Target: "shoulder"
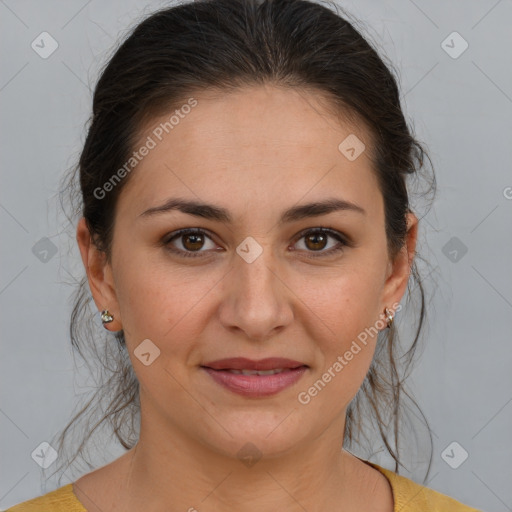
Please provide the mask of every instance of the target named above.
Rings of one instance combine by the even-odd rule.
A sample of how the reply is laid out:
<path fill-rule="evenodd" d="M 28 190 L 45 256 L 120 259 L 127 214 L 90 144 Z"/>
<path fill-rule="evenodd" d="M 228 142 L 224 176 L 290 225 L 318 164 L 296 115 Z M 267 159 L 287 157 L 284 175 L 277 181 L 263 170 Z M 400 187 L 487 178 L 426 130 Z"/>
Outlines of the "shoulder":
<path fill-rule="evenodd" d="M 70 483 L 46 494 L 18 504 L 6 510 L 6 512 L 88 512 L 81 504 L 74 493 L 72 484 Z"/>
<path fill-rule="evenodd" d="M 439 512 L 449 510 L 452 512 L 483 512 L 479 510 L 466 505 L 448 496 L 421 485 L 403 476 L 397 474 L 392 471 L 381 467 L 374 463 L 366 462 L 384 474 L 389 481 L 392 489 L 394 501 L 394 510 L 406 512 Z"/>

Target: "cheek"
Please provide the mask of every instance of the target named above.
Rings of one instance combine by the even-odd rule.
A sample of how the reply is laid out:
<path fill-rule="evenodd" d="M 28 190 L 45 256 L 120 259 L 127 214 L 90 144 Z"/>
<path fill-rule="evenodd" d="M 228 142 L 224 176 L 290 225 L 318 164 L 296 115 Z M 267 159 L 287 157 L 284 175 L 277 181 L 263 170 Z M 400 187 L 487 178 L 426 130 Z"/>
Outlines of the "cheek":
<path fill-rule="evenodd" d="M 164 264 L 145 265 L 132 258 L 131 263 L 124 264 L 117 268 L 116 287 L 123 326 L 128 344 L 132 350 L 143 340 L 149 338 L 164 352 L 176 353 L 187 347 L 184 341 L 191 342 L 204 327 L 201 323 L 206 314 L 204 310 L 208 303 L 207 296 L 209 290 L 214 287 L 216 281 L 212 275 L 197 276 L 197 270 L 181 271 Z"/>
<path fill-rule="evenodd" d="M 309 311 L 310 329 L 316 329 L 317 336 L 312 336 L 315 340 L 319 333 L 324 340 L 326 348 L 330 347 L 330 351 L 336 349 L 342 349 L 366 329 L 375 324 L 379 314 L 380 283 L 378 275 L 363 268 L 359 269 L 353 268 L 334 272 L 329 276 L 323 276 L 321 280 L 312 279 L 311 276 L 301 279 L 300 285 L 296 287 L 297 294 L 306 307 L 304 311 Z"/>
<path fill-rule="evenodd" d="M 119 301 L 127 347 L 134 371 L 143 390 L 147 392 L 153 405 L 157 404 L 165 415 L 171 410 L 166 400 L 171 395 L 176 404 L 187 402 L 187 394 L 179 383 L 186 382 L 194 348 L 193 340 L 199 339 L 204 327 L 202 320 L 207 315 L 205 295 L 213 283 L 203 283 L 199 286 L 194 280 L 178 276 L 167 268 L 165 273 L 154 267 L 143 271 L 126 267 L 123 271 L 125 279 L 120 282 L 120 292 Z"/>
<path fill-rule="evenodd" d="M 310 377 L 301 388 L 302 395 L 298 396 L 299 403 L 304 404 L 315 402 L 312 408 L 308 407 L 307 411 L 326 418 L 330 418 L 342 413 L 353 399 L 362 385 L 373 358 L 379 330 L 375 328 L 375 322 L 369 318 L 368 310 L 363 309 L 359 310 L 352 307 L 347 300 L 344 310 L 333 312 L 333 319 L 329 322 L 330 330 L 323 329 L 322 333 L 328 332 L 322 336 L 312 334 L 320 354 Z"/>
<path fill-rule="evenodd" d="M 302 288 L 298 294 L 305 305 L 303 322 L 307 327 L 309 336 L 319 349 L 313 376 L 313 382 L 320 380 L 317 387 L 329 387 L 328 394 L 332 392 L 341 403 L 347 403 L 355 394 L 363 381 L 372 360 L 379 330 L 383 328 L 383 324 L 379 321 L 378 303 L 379 299 L 375 276 L 368 272 L 363 271 L 334 276 L 329 281 L 329 286 L 311 287 L 311 281 L 304 280 Z"/>

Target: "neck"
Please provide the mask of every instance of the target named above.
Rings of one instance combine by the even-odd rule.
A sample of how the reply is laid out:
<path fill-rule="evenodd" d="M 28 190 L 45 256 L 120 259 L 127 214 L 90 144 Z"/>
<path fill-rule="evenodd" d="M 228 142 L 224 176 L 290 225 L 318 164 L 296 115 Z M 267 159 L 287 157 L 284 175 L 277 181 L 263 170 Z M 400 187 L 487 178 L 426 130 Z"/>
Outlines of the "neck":
<path fill-rule="evenodd" d="M 344 419 L 331 425 L 318 437 L 282 453 L 273 452 L 271 457 L 262 453 L 255 447 L 246 447 L 242 455 L 229 456 L 208 447 L 177 429 L 171 432 L 167 429 L 158 428 L 155 422 L 141 424 L 141 433 L 138 444 L 126 455 L 126 476 L 120 490 L 123 510 L 143 510 L 150 512 L 154 510 L 181 511 L 236 510 L 242 512 L 253 512 L 270 509 L 303 512 L 311 512 L 332 509 L 349 509 L 366 490 L 364 479 L 358 477 L 360 461 L 341 448 Z"/>

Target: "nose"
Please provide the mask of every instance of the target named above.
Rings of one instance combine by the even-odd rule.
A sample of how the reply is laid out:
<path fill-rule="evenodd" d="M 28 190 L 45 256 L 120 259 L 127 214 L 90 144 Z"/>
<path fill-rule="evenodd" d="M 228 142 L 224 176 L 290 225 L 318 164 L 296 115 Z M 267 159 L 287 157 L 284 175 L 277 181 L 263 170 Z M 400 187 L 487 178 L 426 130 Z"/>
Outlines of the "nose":
<path fill-rule="evenodd" d="M 234 332 L 239 331 L 243 332 L 248 339 L 255 341 L 263 341 L 268 339 L 284 329 L 293 322 L 293 293 L 286 281 L 286 276 L 283 267 L 274 259 L 271 249 L 267 247 L 255 260 L 250 263 L 238 255 L 234 256 L 233 266 L 225 281 L 222 301 L 219 314 L 222 325 L 227 329 Z"/>

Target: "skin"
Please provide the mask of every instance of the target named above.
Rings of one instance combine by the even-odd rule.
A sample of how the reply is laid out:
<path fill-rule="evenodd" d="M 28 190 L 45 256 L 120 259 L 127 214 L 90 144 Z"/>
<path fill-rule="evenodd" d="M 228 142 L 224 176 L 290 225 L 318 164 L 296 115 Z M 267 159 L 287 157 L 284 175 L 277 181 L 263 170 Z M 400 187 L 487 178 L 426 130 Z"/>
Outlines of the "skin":
<path fill-rule="evenodd" d="M 205 91 L 194 96 L 199 104 L 139 163 L 119 197 L 115 218 L 111 266 L 93 244 L 83 219 L 78 224 L 77 239 L 96 307 L 114 313 L 109 331 L 124 329 L 128 351 L 140 384 L 141 432 L 137 445 L 116 461 L 82 477 L 73 485 L 76 494 L 89 510 L 241 511 L 282 510 L 290 511 L 351 510 L 392 511 L 393 499 L 387 478 L 342 448 L 346 409 L 361 385 L 371 363 L 377 337 L 369 337 L 367 345 L 305 406 L 296 397 L 318 380 L 364 329 L 383 319 L 383 308 L 398 304 L 405 292 L 416 244 L 418 218 L 409 213 L 407 243 L 393 261 L 388 257 L 384 218 L 384 205 L 369 155 L 371 141 L 364 127 L 342 122 L 310 92 L 260 85 L 220 94 Z M 298 383 L 270 398 L 244 398 L 219 386 L 199 366 L 213 360 L 238 356 L 254 359 L 277 356 L 298 360 L 310 367 Z M 234 219 L 232 225 L 175 211 L 143 218 L 140 214 L 172 197 L 196 200 L 227 208 Z M 278 225 L 280 214 L 290 207 L 329 198 L 343 199 L 361 206 L 366 214 L 345 210 Z M 167 243 L 179 251 L 202 251 L 200 258 L 184 257 L 171 253 L 162 242 L 166 235 L 191 226 L 209 231 L 202 246 L 184 236 Z M 354 243 L 331 255 L 324 254 L 339 243 L 333 236 L 316 243 L 298 235 L 304 229 L 328 227 L 350 238 Z M 367 150 L 350 162 L 337 147 L 352 132 L 365 142 Z M 255 239 L 264 252 L 249 264 L 235 250 L 248 235 Z M 161 354 L 147 367 L 133 353 L 144 339 L 151 339 Z M 262 458 L 250 468 L 241 463 L 236 453 L 249 441 L 262 453 Z M 156 124 L 168 117 L 157 119 L 140 134 L 143 142 Z"/>

